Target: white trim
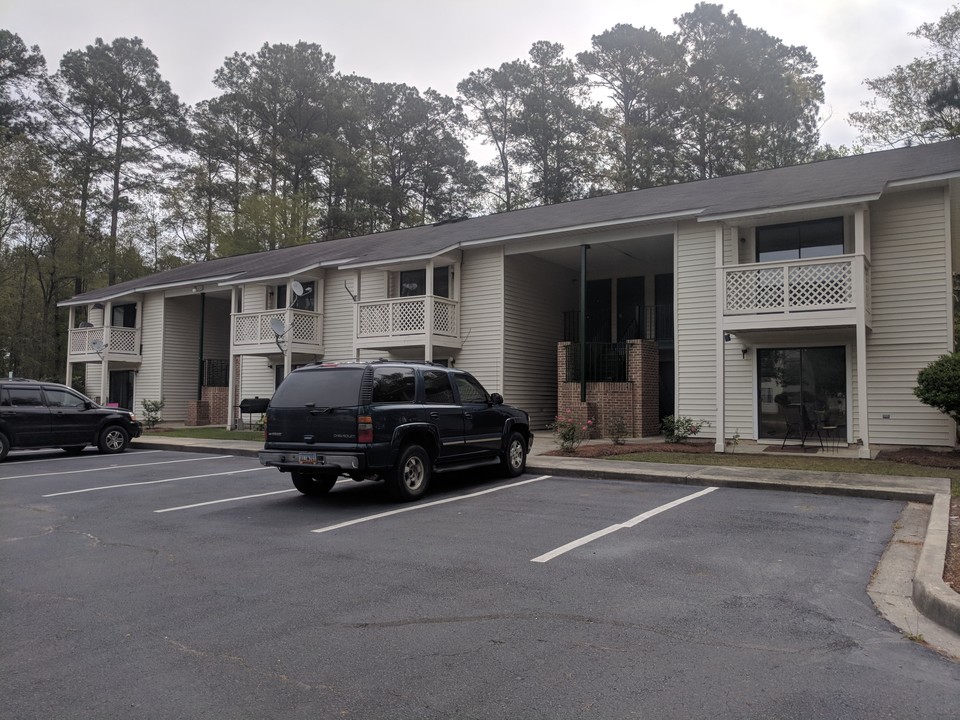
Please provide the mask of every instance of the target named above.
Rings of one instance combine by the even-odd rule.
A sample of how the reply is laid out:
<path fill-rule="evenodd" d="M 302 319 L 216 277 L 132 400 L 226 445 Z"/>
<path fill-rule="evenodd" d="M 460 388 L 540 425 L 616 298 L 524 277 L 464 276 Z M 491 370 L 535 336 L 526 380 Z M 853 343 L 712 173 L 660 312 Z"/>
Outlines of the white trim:
<path fill-rule="evenodd" d="M 725 341 L 723 329 L 723 311 L 725 302 L 717 302 L 715 306 L 715 333 L 717 353 L 716 366 L 717 385 L 716 390 L 716 419 L 715 452 L 720 453 L 725 453 L 725 377 L 726 370 L 725 355 Z M 716 292 L 721 297 L 725 297 L 724 259 L 723 255 L 724 245 L 724 226 L 718 223 L 715 227 L 715 272 Z"/>
<path fill-rule="evenodd" d="M 774 207 L 746 209 L 732 212 L 697 216 L 697 222 L 723 221 L 733 219 L 760 217 L 791 212 L 838 207 L 874 201 L 880 198 L 880 193 L 875 194 L 821 201 Z"/>
<path fill-rule="evenodd" d="M 953 298 L 953 276 L 952 258 L 953 254 L 952 231 L 951 203 L 952 197 L 951 186 L 948 182 L 943 192 L 945 217 L 945 263 L 948 304 L 950 311 L 946 316 L 947 347 L 950 352 L 955 351 L 953 325 L 955 313 Z"/>
<path fill-rule="evenodd" d="M 954 172 L 942 173 L 937 175 L 925 176 L 909 179 L 890 181 L 887 183 L 887 187 L 892 188 L 904 187 L 931 182 L 943 181 L 960 178 L 960 171 L 952 171 Z"/>
<path fill-rule="evenodd" d="M 278 273 L 273 275 L 253 277 L 254 278 L 232 276 L 227 280 L 223 282 L 219 282 L 217 286 L 226 287 L 245 284 L 261 284 L 267 281 L 274 281 L 280 279 L 290 279 L 297 275 L 303 274 L 321 267 L 321 263 L 312 263 L 312 264 L 291 271 Z"/>

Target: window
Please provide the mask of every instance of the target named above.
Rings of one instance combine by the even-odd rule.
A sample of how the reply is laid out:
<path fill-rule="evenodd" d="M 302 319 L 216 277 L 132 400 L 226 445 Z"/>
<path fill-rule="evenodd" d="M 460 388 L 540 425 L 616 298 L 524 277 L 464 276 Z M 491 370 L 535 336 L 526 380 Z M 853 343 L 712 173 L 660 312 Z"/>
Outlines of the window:
<path fill-rule="evenodd" d="M 46 404 L 51 407 L 64 407 L 83 408 L 86 404 L 86 399 L 65 389 L 60 388 L 44 387 L 44 393 L 46 397 Z"/>
<path fill-rule="evenodd" d="M 132 328 L 136 327 L 136 304 L 112 305 L 112 314 L 111 325 L 114 327 L 123 327 Z"/>
<path fill-rule="evenodd" d="M 461 404 L 486 404 L 488 401 L 487 393 L 477 380 L 471 377 L 457 374 L 455 380 L 460 398 Z"/>
<path fill-rule="evenodd" d="M 783 438 L 792 423 L 796 423 L 801 411 L 821 425 L 842 428 L 845 437 L 846 419 L 846 364 L 844 347 L 816 347 L 812 348 L 793 348 L 757 349 L 759 393 L 760 438 Z"/>
<path fill-rule="evenodd" d="M 756 228 L 756 250 L 757 262 L 784 261 L 840 255 L 844 253 L 844 221 L 842 217 L 798 223 L 765 226 Z"/>
<path fill-rule="evenodd" d="M 436 404 L 451 404 L 454 402 L 453 393 L 448 374 L 445 370 L 427 370 L 422 373 L 424 384 L 424 402 Z"/>
<path fill-rule="evenodd" d="M 376 403 L 411 403 L 415 401 L 415 375 L 412 368 L 392 368 L 382 367 L 374 369 L 372 397 L 371 402 Z"/>
<path fill-rule="evenodd" d="M 29 388 L 21 388 L 11 387 L 7 390 L 9 399 L 9 405 L 14 406 L 44 406 L 39 387 Z"/>
<path fill-rule="evenodd" d="M 399 274 L 399 297 L 406 297 L 426 295 L 426 269 L 402 271 Z M 450 298 L 450 270 L 449 266 L 433 268 L 433 295 Z"/>

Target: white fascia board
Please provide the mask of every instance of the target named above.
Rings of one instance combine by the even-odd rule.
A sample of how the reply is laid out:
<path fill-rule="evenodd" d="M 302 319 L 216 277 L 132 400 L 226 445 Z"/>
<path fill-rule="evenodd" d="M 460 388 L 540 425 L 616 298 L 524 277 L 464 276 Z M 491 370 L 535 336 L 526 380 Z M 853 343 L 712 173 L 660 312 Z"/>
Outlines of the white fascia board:
<path fill-rule="evenodd" d="M 338 266 L 338 269 L 344 270 L 368 267 L 399 264 L 404 263 L 423 262 L 456 250 L 461 246 L 458 242 L 435 252 L 411 256 L 402 256 L 363 262 L 349 262 Z"/>
<path fill-rule="evenodd" d="M 902 187 L 933 182 L 945 181 L 960 178 L 960 170 L 952 172 L 903 180 L 891 181 L 887 183 L 887 187 L 892 188 Z"/>
<path fill-rule="evenodd" d="M 112 301 L 118 298 L 140 294 L 145 291 L 138 289 L 132 289 L 130 290 L 94 299 L 78 300 L 69 300 L 59 301 L 57 304 L 58 307 L 81 306 Z"/>
<path fill-rule="evenodd" d="M 111 301 L 117 298 L 137 294 L 142 294 L 170 289 L 174 288 L 217 283 L 235 276 L 236 275 L 227 275 L 210 277 L 196 278 L 179 282 L 157 285 L 148 285 L 140 286 L 121 292 L 93 299 L 79 300 L 68 300 L 59 302 L 57 306 L 84 305 L 99 302 Z"/>
<path fill-rule="evenodd" d="M 756 217 L 793 212 L 854 205 L 879 200 L 881 193 L 822 201 L 774 207 L 748 209 L 726 213 L 721 213 L 697 216 L 697 222 L 703 222 L 722 221 Z"/>
<path fill-rule="evenodd" d="M 310 263 L 312 264 L 291 271 L 264 276 L 252 277 L 241 277 L 231 276 L 226 280 L 217 284 L 220 286 L 230 286 L 259 283 L 292 277 L 321 267 L 321 263 Z"/>
<path fill-rule="evenodd" d="M 492 238 L 465 242 L 459 245 L 464 248 L 501 243 L 508 241 L 550 235 L 594 231 L 631 224 L 661 221 L 675 221 L 681 219 L 695 217 L 705 209 L 702 207 L 683 211 L 635 217 L 612 221 L 606 221 L 574 226 L 566 226 L 517 234 L 500 236 Z"/>

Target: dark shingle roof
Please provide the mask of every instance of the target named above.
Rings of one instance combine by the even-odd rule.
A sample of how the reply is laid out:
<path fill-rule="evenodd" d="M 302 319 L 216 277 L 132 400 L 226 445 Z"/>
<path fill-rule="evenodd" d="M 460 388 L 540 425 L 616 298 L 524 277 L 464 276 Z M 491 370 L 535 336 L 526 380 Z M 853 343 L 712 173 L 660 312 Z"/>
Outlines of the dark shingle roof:
<path fill-rule="evenodd" d="M 715 215 L 755 214 L 800 204 L 837 203 L 881 194 L 889 183 L 960 173 L 960 140 L 885 151 L 807 164 L 616 194 L 438 224 L 286 248 L 273 251 L 218 259 L 189 265 L 75 296 L 67 304 L 88 302 L 169 285 L 230 278 L 234 281 L 284 276 L 318 264 L 338 265 L 386 262 L 412 257 L 430 256 L 467 243 L 532 234 L 547 234 L 577 227 L 666 217 L 706 219 Z"/>

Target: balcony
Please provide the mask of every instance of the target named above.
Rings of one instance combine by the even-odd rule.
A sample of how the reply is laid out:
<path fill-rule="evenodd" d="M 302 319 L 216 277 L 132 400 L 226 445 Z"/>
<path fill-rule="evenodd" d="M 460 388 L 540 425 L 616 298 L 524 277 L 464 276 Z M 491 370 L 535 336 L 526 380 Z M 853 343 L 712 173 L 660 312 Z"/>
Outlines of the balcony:
<path fill-rule="evenodd" d="M 361 302 L 357 303 L 357 346 L 363 348 L 385 348 L 426 345 L 429 339 L 430 344 L 458 348 L 462 345 L 459 333 L 459 302 L 438 296 L 414 296 Z"/>
<path fill-rule="evenodd" d="M 261 312 L 235 313 L 231 315 L 232 327 L 231 336 L 234 353 L 245 355 L 275 355 L 281 352 L 280 347 L 285 350 L 289 341 L 291 352 L 318 355 L 322 354 L 322 313 L 288 308 Z M 286 330 L 279 338 L 272 327 L 278 320 Z"/>
<path fill-rule="evenodd" d="M 818 327 L 852 325 L 856 322 L 858 312 L 862 308 L 869 321 L 870 309 L 869 286 L 869 262 L 861 256 L 839 256 L 828 258 L 731 266 L 722 269 L 724 330 L 776 328 L 793 325 Z"/>
<path fill-rule="evenodd" d="M 141 329 L 116 326 L 92 327 L 70 329 L 69 336 L 68 362 L 99 362 L 103 360 L 114 361 L 140 362 Z M 94 343 L 104 343 L 101 352 L 94 351 Z"/>

